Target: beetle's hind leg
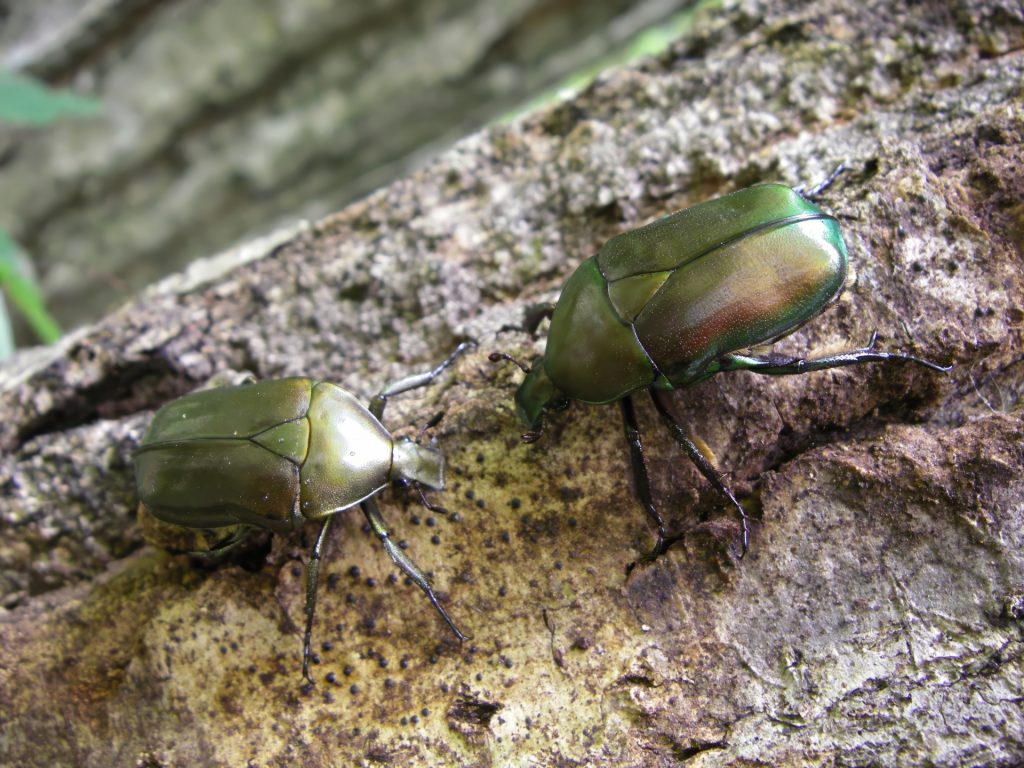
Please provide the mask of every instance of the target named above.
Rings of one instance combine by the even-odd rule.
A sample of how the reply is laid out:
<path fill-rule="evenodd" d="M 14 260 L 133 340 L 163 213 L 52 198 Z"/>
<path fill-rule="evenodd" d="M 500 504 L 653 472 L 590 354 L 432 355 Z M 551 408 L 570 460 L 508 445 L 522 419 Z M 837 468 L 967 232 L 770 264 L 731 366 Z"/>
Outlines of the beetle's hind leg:
<path fill-rule="evenodd" d="M 311 640 L 315 608 L 321 555 L 328 528 L 333 516 L 326 516 L 307 564 L 306 602 L 305 606 L 306 620 L 304 636 L 302 674 L 309 684 L 314 685 L 315 683 L 309 672 Z"/>
<path fill-rule="evenodd" d="M 948 372 L 953 366 L 945 366 L 908 354 L 877 351 L 874 348 L 878 333 L 873 333 L 868 343 L 864 348 L 818 358 L 807 359 L 775 354 L 762 357 L 756 357 L 732 354 L 722 357 L 709 367 L 708 372 L 744 370 L 766 375 L 795 375 L 820 370 L 872 362 L 900 361 L 914 363 L 938 372 Z"/>
<path fill-rule="evenodd" d="M 665 553 L 674 542 L 681 536 L 667 537 L 664 522 L 653 501 L 650 484 L 643 453 L 643 447 L 631 395 L 619 400 L 622 413 L 625 436 L 630 449 L 631 462 L 637 493 L 649 517 L 657 529 L 657 538 L 653 548 L 637 560 L 626 566 L 627 577 L 638 563 L 650 563 Z"/>
<path fill-rule="evenodd" d="M 477 347 L 476 341 L 466 341 L 459 344 L 453 352 L 443 361 L 430 371 L 405 377 L 388 385 L 377 395 L 372 399 L 369 405 L 369 411 L 380 421 L 388 399 L 393 396 L 400 394 L 428 385 L 453 363 L 466 350 Z"/>
<path fill-rule="evenodd" d="M 660 390 L 650 389 L 651 398 L 663 421 L 676 441 L 683 449 L 694 464 L 711 485 L 728 498 L 738 513 L 740 520 L 742 537 L 740 558 L 747 553 L 749 544 L 749 534 L 748 519 L 745 511 L 732 492 L 724 483 L 720 474 L 704 454 L 686 435 L 684 430 L 675 420 L 664 401 L 665 393 Z"/>
<path fill-rule="evenodd" d="M 393 561 L 424 593 L 458 639 L 463 642 L 468 639 L 457 627 L 451 618 L 440 604 L 427 578 L 413 562 L 391 539 L 385 523 L 375 499 L 371 497 L 360 504 L 373 531 L 381 541 L 386 551 Z"/>

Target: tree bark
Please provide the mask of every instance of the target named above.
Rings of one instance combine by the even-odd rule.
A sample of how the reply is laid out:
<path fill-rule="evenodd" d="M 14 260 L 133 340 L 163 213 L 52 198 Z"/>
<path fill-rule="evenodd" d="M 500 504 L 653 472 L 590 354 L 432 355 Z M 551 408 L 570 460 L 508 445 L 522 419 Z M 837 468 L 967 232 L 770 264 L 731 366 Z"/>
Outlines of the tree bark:
<path fill-rule="evenodd" d="M 1024 467 L 1022 391 L 1024 20 L 1018 3 L 853 4 L 824 0 L 812 4 L 739 2 L 709 13 L 663 57 L 605 76 L 584 94 L 524 120 L 467 138 L 431 165 L 334 215 L 196 266 L 60 345 L 6 368 L 0 400 L 3 614 L 0 629 L 0 763 L 15 765 L 812 765 L 1014 765 L 1024 760 L 1022 673 Z M 610 236 L 682 207 L 761 181 L 813 185 L 841 162 L 851 166 L 821 201 L 842 222 L 853 268 L 840 301 L 775 347 L 779 352 L 820 354 L 860 346 L 877 330 L 880 345 L 956 366 L 946 375 L 907 365 L 869 365 L 775 379 L 737 372 L 673 394 L 676 415 L 714 454 L 754 521 L 750 553 L 738 560 L 736 516 L 683 457 L 643 397 L 637 401 L 657 504 L 682 540 L 653 565 L 623 571 L 651 542 L 651 528 L 634 494 L 617 409 L 577 405 L 553 417 L 540 443 L 523 445 L 511 401 L 519 370 L 487 362 L 495 349 L 529 360 L 544 343 L 501 326 L 519 322 L 526 306 L 554 298 L 572 269 Z M 211 568 L 139 545 L 130 457 L 153 410 L 225 369 L 330 379 L 368 399 L 384 382 L 435 363 L 467 336 L 481 345 L 430 389 L 393 400 L 385 419 L 398 433 L 413 435 L 440 410 L 446 415 L 430 432 L 448 457 L 448 488 L 431 498 L 454 514 L 437 516 L 400 491 L 381 496 L 383 512 L 472 641 L 455 642 L 415 587 L 388 580 L 394 569 L 356 513 L 342 515 L 327 542 L 315 629 L 317 686 L 304 690 L 299 677 L 304 564 L 314 535 L 262 538 L 236 559 Z"/>
<path fill-rule="evenodd" d="M 149 284 L 197 259 L 301 217 L 319 218 L 417 166 L 439 150 L 581 68 L 620 49 L 641 30 L 693 4 L 693 0 L 383 0 L 338 3 L 309 0 L 94 0 L 10 0 L 0 4 L 0 67 L 23 69 L 53 84 L 73 87 L 102 101 L 101 117 L 69 121 L 39 131 L 0 129 L 0 223 L 31 255 L 52 312 L 67 328 L 95 320 Z"/>

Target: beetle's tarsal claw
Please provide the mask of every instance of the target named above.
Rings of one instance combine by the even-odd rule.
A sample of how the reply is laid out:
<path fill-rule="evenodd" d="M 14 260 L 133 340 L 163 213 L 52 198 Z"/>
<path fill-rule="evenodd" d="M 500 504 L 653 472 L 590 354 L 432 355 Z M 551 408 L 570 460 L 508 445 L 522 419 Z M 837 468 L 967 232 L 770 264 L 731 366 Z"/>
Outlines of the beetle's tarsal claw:
<path fill-rule="evenodd" d="M 311 660 L 315 663 L 319 663 L 319 658 L 311 655 L 310 650 L 308 646 L 304 646 L 303 653 L 302 676 L 306 682 L 303 687 L 310 689 L 316 685 L 316 683 L 310 672 L 310 666 Z"/>
<path fill-rule="evenodd" d="M 637 559 L 626 566 L 626 576 L 629 577 L 637 565 L 645 565 L 653 563 L 668 552 L 671 547 L 684 538 L 684 534 L 677 534 L 669 536 L 664 535 L 664 531 L 659 531 L 656 541 L 652 549 Z"/>
<path fill-rule="evenodd" d="M 902 359 L 919 364 L 933 371 L 945 373 L 953 369 L 954 365 L 952 364 L 945 366 L 914 356 L 906 355 L 899 357 Z"/>
<path fill-rule="evenodd" d="M 451 618 L 439 603 L 431 590 L 428 594 L 429 599 L 437 611 L 445 621 L 452 632 L 460 642 L 465 642 L 470 638 L 459 630 Z"/>

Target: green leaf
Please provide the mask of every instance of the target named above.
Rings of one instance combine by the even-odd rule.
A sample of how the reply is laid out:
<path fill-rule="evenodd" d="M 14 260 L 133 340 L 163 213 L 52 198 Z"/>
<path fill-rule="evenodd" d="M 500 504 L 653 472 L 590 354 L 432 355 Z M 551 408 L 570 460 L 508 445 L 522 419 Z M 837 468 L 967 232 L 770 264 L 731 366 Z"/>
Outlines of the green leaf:
<path fill-rule="evenodd" d="M 15 347 L 10 320 L 7 310 L 2 291 L 0 291 L 0 362 L 10 357 L 14 352 Z"/>
<path fill-rule="evenodd" d="M 0 121 L 23 125 L 45 125 L 65 116 L 76 116 L 93 115 L 99 112 L 101 108 L 100 102 L 90 98 L 80 96 L 65 90 L 54 90 L 34 78 L 7 70 L 0 70 Z"/>
<path fill-rule="evenodd" d="M 0 230 L 0 287 L 4 288 L 14 307 L 21 313 L 43 343 L 52 343 L 59 339 L 61 334 L 59 326 L 46 310 L 40 293 L 35 283 L 23 274 L 17 262 L 16 256 L 17 246 L 4 230 Z"/>

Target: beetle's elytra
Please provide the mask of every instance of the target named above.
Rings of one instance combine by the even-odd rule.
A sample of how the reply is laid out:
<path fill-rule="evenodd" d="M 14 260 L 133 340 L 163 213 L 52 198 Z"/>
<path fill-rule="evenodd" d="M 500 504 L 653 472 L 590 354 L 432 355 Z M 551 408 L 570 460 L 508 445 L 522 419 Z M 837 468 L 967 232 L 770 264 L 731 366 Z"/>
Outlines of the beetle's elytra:
<path fill-rule="evenodd" d="M 252 526 L 282 532 L 296 529 L 305 519 L 324 522 L 309 561 L 302 674 L 309 680 L 310 643 L 321 549 L 332 516 L 359 504 L 391 558 L 425 593 L 460 641 L 465 638 L 437 600 L 427 578 L 390 538 L 374 496 L 393 481 L 409 481 L 440 490 L 444 485 L 444 460 L 439 451 L 404 439 L 396 440 L 380 422 L 388 397 L 429 384 L 472 343 L 464 343 L 434 370 L 390 384 L 365 407 L 352 394 L 333 384 L 298 377 L 196 391 L 166 405 L 157 412 L 134 458 L 138 494 L 143 509 L 161 522 L 193 529 L 220 529 L 224 534 L 213 537 L 217 551 L 235 544 Z"/>
<path fill-rule="evenodd" d="M 720 372 L 742 370 L 771 375 L 787 375 L 874 361 L 903 360 L 941 371 L 949 369 L 910 355 L 873 351 L 874 340 L 865 348 L 812 360 L 772 354 L 761 358 L 736 352 L 785 336 L 823 310 L 841 292 L 847 271 L 847 252 L 837 220 L 796 191 L 779 184 L 765 184 L 741 190 L 672 214 L 639 229 L 615 236 L 574 271 L 564 286 L 556 305 L 535 313 L 532 331 L 544 316 L 551 319 L 544 355 L 532 365 L 516 394 L 517 412 L 531 431 L 523 437 L 530 442 L 539 436 L 545 410 L 563 407 L 570 398 L 591 404 L 620 401 L 638 493 L 659 534 L 655 546 L 644 559 L 653 560 L 671 544 L 651 495 L 631 394 L 647 388 L 664 423 L 704 476 L 731 501 L 741 517 L 743 552 L 748 548 L 748 529 L 744 511 L 716 470 L 670 414 L 663 393 L 689 386 Z"/>

